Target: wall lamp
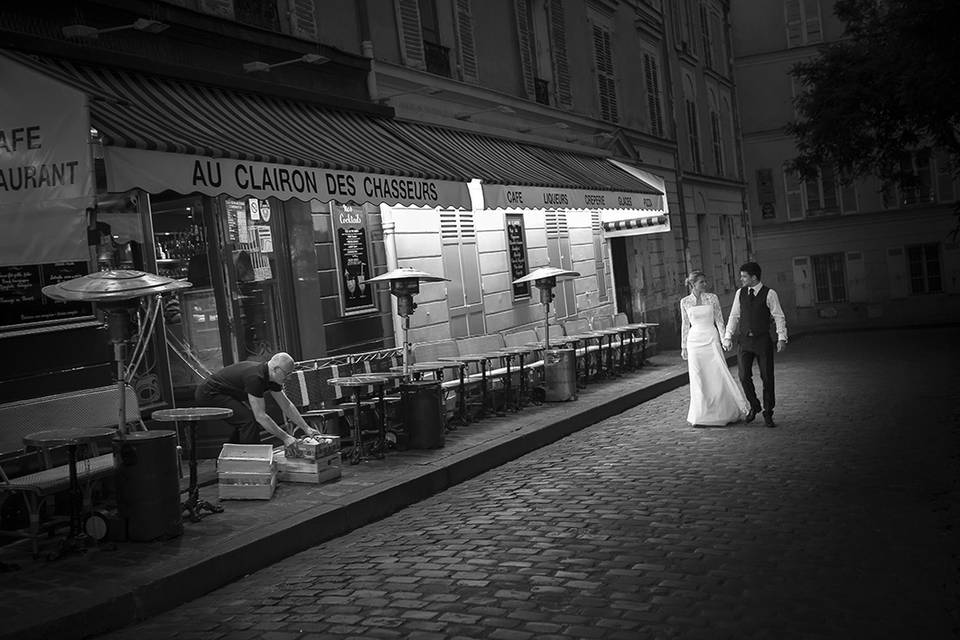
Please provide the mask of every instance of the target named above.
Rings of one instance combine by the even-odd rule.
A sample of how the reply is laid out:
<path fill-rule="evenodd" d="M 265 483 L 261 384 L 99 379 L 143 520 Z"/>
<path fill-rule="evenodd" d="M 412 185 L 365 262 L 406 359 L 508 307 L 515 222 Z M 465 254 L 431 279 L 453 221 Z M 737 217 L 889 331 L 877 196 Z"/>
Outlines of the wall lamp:
<path fill-rule="evenodd" d="M 395 93 L 379 98 L 378 102 L 381 104 L 385 104 L 395 97 L 407 95 L 435 95 L 443 92 L 445 90 L 434 87 L 420 87 L 420 88 L 412 90 Z"/>
<path fill-rule="evenodd" d="M 260 61 L 253 61 L 243 64 L 243 70 L 245 73 L 262 72 L 268 72 L 272 69 L 277 67 L 284 66 L 301 62 L 309 64 L 324 64 L 331 61 L 327 57 L 317 54 L 305 54 L 301 56 L 290 60 L 271 64 Z"/>
<path fill-rule="evenodd" d="M 556 122 L 548 124 L 532 127 L 527 127 L 519 128 L 517 132 L 524 133 L 531 132 L 531 131 L 548 128 L 554 128 L 564 130 L 566 130 L 570 128 L 568 124 L 560 122 Z"/>
<path fill-rule="evenodd" d="M 459 120 L 468 120 L 473 116 L 482 113 L 494 112 L 494 111 L 506 114 L 511 114 L 515 113 L 515 110 L 505 105 L 499 105 L 494 107 L 469 112 L 457 113 L 454 117 Z"/>
<path fill-rule="evenodd" d="M 69 25 L 62 28 L 63 35 L 69 38 L 76 38 L 94 40 L 101 34 L 131 29 L 147 33 L 156 34 L 168 29 L 169 25 L 155 20 L 141 18 L 130 24 L 107 28 L 95 28 L 87 25 L 79 24 Z"/>

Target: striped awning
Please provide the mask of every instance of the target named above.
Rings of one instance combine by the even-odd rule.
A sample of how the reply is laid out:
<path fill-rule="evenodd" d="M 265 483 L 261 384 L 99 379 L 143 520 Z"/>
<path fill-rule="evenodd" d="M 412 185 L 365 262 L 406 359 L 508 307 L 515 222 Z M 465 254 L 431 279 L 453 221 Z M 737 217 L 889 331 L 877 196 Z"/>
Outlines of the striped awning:
<path fill-rule="evenodd" d="M 606 237 L 642 235 L 670 230 L 668 216 L 664 215 L 650 215 L 645 216 L 609 221 L 604 221 L 602 224 Z"/>
<path fill-rule="evenodd" d="M 481 180 L 486 208 L 561 208 L 662 210 L 663 190 L 600 157 L 581 154 L 443 127 L 411 122 L 395 121 L 390 124 L 406 142 L 444 162 L 459 173 Z"/>
<path fill-rule="evenodd" d="M 422 152 L 399 137 L 386 118 L 265 95 L 99 66 L 87 66 L 63 60 L 13 55 L 18 59 L 89 94 L 91 123 L 103 138 L 109 190 L 123 191 L 132 188 L 235 195 L 267 195 L 311 199 L 470 208 L 467 179 L 450 165 Z"/>

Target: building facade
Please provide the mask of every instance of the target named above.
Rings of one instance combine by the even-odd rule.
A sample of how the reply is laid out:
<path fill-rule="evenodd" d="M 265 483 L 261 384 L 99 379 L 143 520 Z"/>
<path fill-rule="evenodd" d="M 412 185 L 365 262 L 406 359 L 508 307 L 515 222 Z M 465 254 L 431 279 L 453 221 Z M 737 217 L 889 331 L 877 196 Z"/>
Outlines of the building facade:
<path fill-rule="evenodd" d="M 536 294 L 511 282 L 524 272 L 550 263 L 582 274 L 558 290 L 552 321 L 626 313 L 633 321 L 661 322 L 660 344 L 675 345 L 679 335 L 677 304 L 687 270 L 704 267 L 724 292 L 730 287 L 726 272 L 750 252 L 742 200 L 725 2 L 667 4 L 654 0 L 345 1 L 275 0 L 89 0 L 81 2 L 6 6 L 0 9 L 4 64 L 29 82 L 56 83 L 84 99 L 74 112 L 88 124 L 92 187 L 81 205 L 74 203 L 56 236 L 64 251 L 40 257 L 29 247 L 53 237 L 37 223 L 41 207 L 0 208 L 17 231 L 0 256 L 5 281 L 15 287 L 5 299 L 0 341 L 14 363 L 0 381 L 2 401 L 110 383 L 114 368 L 105 330 L 89 305 L 55 309 L 38 293 L 41 285 L 102 268 L 133 268 L 191 280 L 193 288 L 166 296 L 155 340 L 134 383 L 144 407 L 187 401 L 196 382 L 213 368 L 283 349 L 302 360 L 397 345 L 397 318 L 389 295 L 364 280 L 395 266 L 413 265 L 449 278 L 450 283 L 423 286 L 410 337 L 417 342 L 529 328 L 543 319 Z"/>
<path fill-rule="evenodd" d="M 822 330 L 831 328 L 935 324 L 955 320 L 960 309 L 960 248 L 949 235 L 956 223 L 952 208 L 960 192 L 944 156 L 922 148 L 904 152 L 903 168 L 917 177 L 917 187 L 904 191 L 870 177 L 845 184 L 831 167 L 821 167 L 817 178 L 803 181 L 784 166 L 797 155 L 793 140 L 783 132 L 784 124 L 796 118 L 793 103 L 798 87 L 789 72 L 793 65 L 817 55 L 818 46 L 841 39 L 844 25 L 834 16 L 832 0 L 779 0 L 775 2 L 741 1 L 732 4 L 733 38 L 743 126 L 744 163 L 749 181 L 748 200 L 758 259 L 764 269 L 764 280 L 779 290 L 789 325 L 802 330 Z"/>

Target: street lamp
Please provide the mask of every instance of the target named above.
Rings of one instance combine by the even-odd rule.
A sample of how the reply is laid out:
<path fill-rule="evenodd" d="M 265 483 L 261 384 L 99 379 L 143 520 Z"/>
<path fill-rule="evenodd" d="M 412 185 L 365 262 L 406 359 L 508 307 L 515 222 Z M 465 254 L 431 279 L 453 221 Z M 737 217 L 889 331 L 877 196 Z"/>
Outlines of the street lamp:
<path fill-rule="evenodd" d="M 417 306 L 412 297 L 420 292 L 420 282 L 430 282 L 449 281 L 449 279 L 409 267 L 401 267 L 367 280 L 366 283 L 390 283 L 390 293 L 397 298 L 398 315 L 402 317 L 403 335 L 403 372 L 405 376 L 409 373 L 409 352 L 410 344 L 408 339 L 409 325 L 409 316 L 413 314 Z"/>

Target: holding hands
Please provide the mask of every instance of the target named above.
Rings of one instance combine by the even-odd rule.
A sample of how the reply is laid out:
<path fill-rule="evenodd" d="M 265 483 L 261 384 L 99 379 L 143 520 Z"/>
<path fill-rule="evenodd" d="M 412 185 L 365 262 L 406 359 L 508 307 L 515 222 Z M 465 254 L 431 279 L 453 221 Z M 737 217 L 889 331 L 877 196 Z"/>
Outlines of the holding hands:
<path fill-rule="evenodd" d="M 723 338 L 722 341 L 722 347 L 724 351 L 728 351 L 731 349 L 732 345 L 732 340 L 729 338 Z"/>

